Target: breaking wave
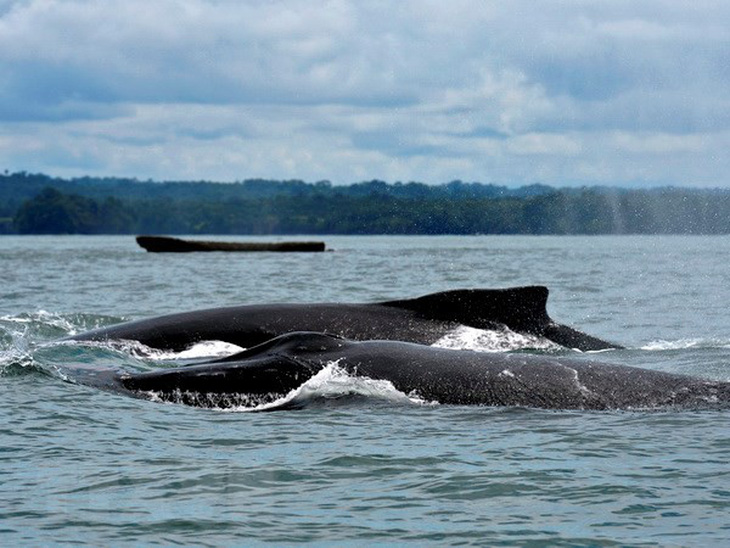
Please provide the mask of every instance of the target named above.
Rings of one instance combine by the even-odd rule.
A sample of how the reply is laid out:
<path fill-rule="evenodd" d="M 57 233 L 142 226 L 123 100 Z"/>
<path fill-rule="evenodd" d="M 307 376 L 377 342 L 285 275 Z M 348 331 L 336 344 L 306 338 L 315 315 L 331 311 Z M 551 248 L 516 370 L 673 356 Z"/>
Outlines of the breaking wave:
<path fill-rule="evenodd" d="M 42 309 L 31 313 L 23 313 L 15 315 L 6 315 L 0 316 L 0 331 L 22 332 L 35 340 L 50 340 L 72 335 L 123 321 L 124 318 L 87 314 L 70 314 L 66 315 L 46 311 Z"/>
<path fill-rule="evenodd" d="M 44 311 L 33 315 L 7 316 L 0 316 L 0 376 L 7 376 L 19 375 L 41 370 L 40 366 L 33 357 L 33 337 L 31 333 L 38 324 L 53 326 L 56 318 Z"/>

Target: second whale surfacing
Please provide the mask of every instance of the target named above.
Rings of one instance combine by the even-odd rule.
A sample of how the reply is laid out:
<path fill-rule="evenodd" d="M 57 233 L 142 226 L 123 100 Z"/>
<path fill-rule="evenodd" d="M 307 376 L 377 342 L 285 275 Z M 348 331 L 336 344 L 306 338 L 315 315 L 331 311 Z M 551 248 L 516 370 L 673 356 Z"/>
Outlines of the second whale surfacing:
<path fill-rule="evenodd" d="M 367 304 L 347 303 L 273 304 L 235 306 L 186 312 L 123 323 L 71 336 L 72 341 L 103 341 L 126 340 L 137 341 L 155 349 L 182 351 L 199 342 L 217 340 L 249 348 L 282 334 L 299 331 L 313 331 L 332 334 L 355 340 L 394 340 L 431 345 L 463 326 L 485 330 L 508 328 L 518 333 L 542 337 L 562 346 L 583 351 L 601 350 L 621 347 L 551 320 L 547 310 L 548 289 L 542 285 L 500 289 L 461 289 L 435 293 L 416 298 Z"/>
<path fill-rule="evenodd" d="M 663 372 L 550 355 L 501 354 L 445 349 L 395 341 L 372 341 L 356 342 L 320 333 L 299 332 L 280 336 L 255 347 L 222 359 L 196 365 L 135 374 L 125 373 L 97 372 L 81 382 L 128 395 L 200 407 L 222 408 L 253 407 L 281 401 L 327 367 L 337 367 L 351 376 L 390 382 L 397 391 L 426 401 L 444 404 L 493 406 L 515 406 L 550 409 L 608 410 L 613 409 L 726 408 L 730 405 L 730 382 L 714 381 Z"/>

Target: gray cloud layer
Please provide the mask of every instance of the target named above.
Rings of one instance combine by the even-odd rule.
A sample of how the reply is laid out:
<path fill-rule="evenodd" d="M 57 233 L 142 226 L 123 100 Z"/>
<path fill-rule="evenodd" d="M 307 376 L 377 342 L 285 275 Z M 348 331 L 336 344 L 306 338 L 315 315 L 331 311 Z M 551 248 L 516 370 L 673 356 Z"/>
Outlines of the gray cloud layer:
<path fill-rule="evenodd" d="M 554 184 L 665 184 L 726 186 L 730 137 L 730 5 L 720 1 L 668 2 L 514 0 L 509 2 L 461 1 L 353 2 L 167 0 L 122 2 L 32 0 L 0 3 L 0 167 L 69 175 L 88 174 L 231 180 L 255 176 L 348 182 L 369 178 L 442 182 L 457 178 L 515 184 L 539 181 Z"/>

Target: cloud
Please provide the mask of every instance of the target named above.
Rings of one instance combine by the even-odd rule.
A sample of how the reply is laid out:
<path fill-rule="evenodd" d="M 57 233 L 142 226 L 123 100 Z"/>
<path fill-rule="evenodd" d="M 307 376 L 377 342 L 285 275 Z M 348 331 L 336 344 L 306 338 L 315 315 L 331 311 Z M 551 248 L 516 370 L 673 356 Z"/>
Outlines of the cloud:
<path fill-rule="evenodd" d="M 175 1 L 143 2 L 132 0 L 112 7 L 106 2 L 39 1 L 22 4 L 5 15 L 0 23 L 0 56 L 9 72 L 11 99 L 36 99 L 39 103 L 60 102 L 80 97 L 98 101 L 147 102 L 316 104 L 326 102 L 363 103 L 388 105 L 412 100 L 406 86 L 400 87 L 394 79 L 382 78 L 381 69 L 389 70 L 388 43 L 364 32 L 359 39 L 351 17 L 346 17 L 346 5 L 314 10 L 308 2 L 229 2 Z"/>
<path fill-rule="evenodd" d="M 459 179 L 518 184 L 540 181 L 555 184 L 684 184 L 723 185 L 728 166 L 723 153 L 730 131 L 729 103 L 730 6 L 718 0 L 686 3 L 519 0 L 507 2 L 413 0 L 400 2 L 335 0 L 314 4 L 304 1 L 129 0 L 123 3 L 82 0 L 0 0 L 0 163 L 9 168 L 45 171 L 55 175 L 103 174 L 161 178 L 236 179 L 256 176 L 346 182 L 367 178 L 437 182 Z M 660 160 L 667 153 L 685 162 Z"/>

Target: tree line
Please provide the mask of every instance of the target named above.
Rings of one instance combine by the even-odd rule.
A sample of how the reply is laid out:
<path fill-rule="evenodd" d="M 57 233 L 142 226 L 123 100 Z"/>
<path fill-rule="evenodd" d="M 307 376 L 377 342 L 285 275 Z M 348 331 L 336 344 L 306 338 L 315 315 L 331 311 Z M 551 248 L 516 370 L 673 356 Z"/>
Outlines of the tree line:
<path fill-rule="evenodd" d="M 325 181 L 317 182 L 252 180 L 234 184 L 208 183 L 161 183 L 97 179 L 61 181 L 41 176 L 34 194 L 17 204 L 14 211 L 5 210 L 4 232 L 26 234 L 248 234 L 252 235 L 327 234 L 730 234 L 730 192 L 723 190 L 669 188 L 637 190 L 598 187 L 556 189 L 540 185 L 517 189 L 457 181 L 437 186 L 371 181 L 348 186 L 334 186 Z M 24 173 L 14 181 L 35 177 Z M 3 180 L 0 176 L 0 197 Z"/>

